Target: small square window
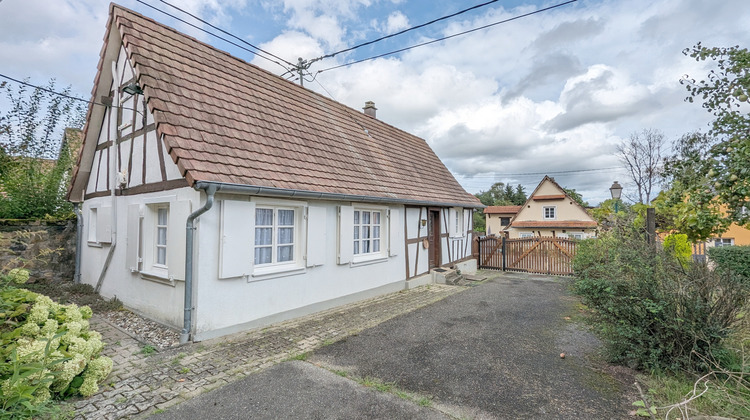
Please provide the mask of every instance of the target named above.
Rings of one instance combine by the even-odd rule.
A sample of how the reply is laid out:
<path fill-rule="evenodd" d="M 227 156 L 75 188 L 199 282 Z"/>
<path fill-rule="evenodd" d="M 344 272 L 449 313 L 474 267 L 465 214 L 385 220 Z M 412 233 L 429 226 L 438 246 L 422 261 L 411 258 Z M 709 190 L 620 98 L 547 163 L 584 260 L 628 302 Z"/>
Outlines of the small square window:
<path fill-rule="evenodd" d="M 556 217 L 556 207 L 554 206 L 547 206 L 543 207 L 543 218 L 546 220 L 554 220 Z"/>

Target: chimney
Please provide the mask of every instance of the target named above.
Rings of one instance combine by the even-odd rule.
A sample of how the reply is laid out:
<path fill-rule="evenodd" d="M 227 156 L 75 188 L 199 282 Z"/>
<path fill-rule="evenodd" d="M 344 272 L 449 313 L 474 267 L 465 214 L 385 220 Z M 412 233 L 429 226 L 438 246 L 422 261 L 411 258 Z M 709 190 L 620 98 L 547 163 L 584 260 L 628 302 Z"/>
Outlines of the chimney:
<path fill-rule="evenodd" d="M 376 113 L 377 109 L 373 101 L 366 101 L 363 109 L 365 114 L 371 117 L 376 118 Z"/>

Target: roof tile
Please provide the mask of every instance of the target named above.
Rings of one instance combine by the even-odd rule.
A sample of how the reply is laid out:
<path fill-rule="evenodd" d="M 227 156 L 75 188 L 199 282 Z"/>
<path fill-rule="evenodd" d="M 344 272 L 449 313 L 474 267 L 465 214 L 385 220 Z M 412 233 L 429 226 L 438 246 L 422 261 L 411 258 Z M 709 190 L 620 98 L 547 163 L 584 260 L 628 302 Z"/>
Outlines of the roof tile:
<path fill-rule="evenodd" d="M 126 49 L 143 85 L 160 134 L 164 135 L 173 160 L 179 164 L 190 184 L 205 181 L 264 186 L 344 194 L 355 194 L 429 202 L 441 202 L 477 206 L 480 202 L 473 196 L 466 193 L 424 140 L 290 82 L 136 13 L 114 5 L 112 19 L 126 44 Z"/>

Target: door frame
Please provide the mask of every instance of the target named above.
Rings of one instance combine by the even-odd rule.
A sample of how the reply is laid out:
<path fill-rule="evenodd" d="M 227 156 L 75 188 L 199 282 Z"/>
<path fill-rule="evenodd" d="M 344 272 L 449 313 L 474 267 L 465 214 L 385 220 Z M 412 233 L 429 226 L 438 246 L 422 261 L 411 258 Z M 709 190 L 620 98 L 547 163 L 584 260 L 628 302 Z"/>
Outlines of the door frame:
<path fill-rule="evenodd" d="M 442 236 L 441 230 L 442 216 L 442 208 L 428 208 L 428 241 L 429 245 L 428 254 L 428 269 L 430 270 L 441 266 L 442 254 L 441 250 Z"/>

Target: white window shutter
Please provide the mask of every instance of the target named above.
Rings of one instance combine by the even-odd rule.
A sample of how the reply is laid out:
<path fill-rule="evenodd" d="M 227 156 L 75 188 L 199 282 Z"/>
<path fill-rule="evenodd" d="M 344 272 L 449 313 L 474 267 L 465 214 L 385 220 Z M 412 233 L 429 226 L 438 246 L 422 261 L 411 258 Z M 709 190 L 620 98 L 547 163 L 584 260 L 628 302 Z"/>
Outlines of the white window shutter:
<path fill-rule="evenodd" d="M 319 266 L 324 264 L 326 257 L 327 235 L 327 209 L 324 207 L 308 206 L 307 229 L 307 254 L 306 263 L 307 267 Z"/>
<path fill-rule="evenodd" d="M 219 272 L 219 278 L 223 279 L 241 277 L 249 277 L 252 273 L 252 269 L 254 257 L 254 248 L 255 203 L 246 201 L 228 200 L 222 200 L 221 209 Z"/>
<path fill-rule="evenodd" d="M 178 279 L 185 280 L 186 235 L 186 225 L 187 219 L 191 212 L 191 201 L 176 201 L 170 203 L 168 218 L 167 241 L 167 258 L 168 274 L 171 280 Z"/>
<path fill-rule="evenodd" d="M 111 243 L 112 229 L 112 207 L 100 207 L 97 211 L 96 234 L 96 238 L 97 242 L 102 243 Z"/>
<path fill-rule="evenodd" d="M 354 217 L 354 208 L 351 206 L 339 206 L 339 227 L 338 231 L 339 235 L 338 240 L 338 264 L 346 264 L 351 262 L 353 257 Z"/>
<path fill-rule="evenodd" d="M 140 237 L 142 214 L 141 204 L 132 204 L 128 206 L 127 223 L 127 233 L 126 242 L 127 246 L 126 251 L 126 267 L 132 272 L 140 271 L 141 267 L 140 242 Z"/>
<path fill-rule="evenodd" d="M 457 233 L 456 219 L 457 215 L 457 211 L 454 207 L 449 209 L 448 222 L 449 236 L 454 237 L 458 236 Z"/>
<path fill-rule="evenodd" d="M 403 248 L 404 244 L 403 233 L 403 221 L 401 217 L 399 209 L 389 209 L 389 246 L 388 250 L 389 256 L 396 256 Z"/>

